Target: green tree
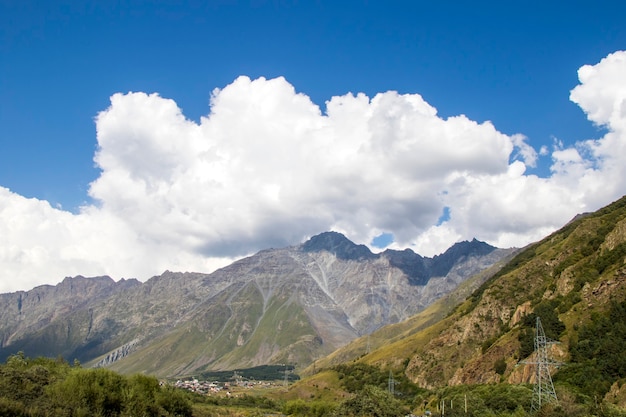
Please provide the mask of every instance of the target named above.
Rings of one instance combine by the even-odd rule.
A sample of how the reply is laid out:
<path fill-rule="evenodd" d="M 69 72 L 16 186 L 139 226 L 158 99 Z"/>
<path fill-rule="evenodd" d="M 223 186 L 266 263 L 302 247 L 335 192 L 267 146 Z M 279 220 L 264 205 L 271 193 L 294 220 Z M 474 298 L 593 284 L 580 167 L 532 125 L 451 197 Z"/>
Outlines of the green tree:
<path fill-rule="evenodd" d="M 500 358 L 495 361 L 494 366 L 494 371 L 500 375 L 502 375 L 505 373 L 507 366 L 506 362 L 504 358 Z"/>
<path fill-rule="evenodd" d="M 23 403 L 18 401 L 3 397 L 0 397 L 0 416 L 7 417 L 27 417 L 26 408 Z"/>
<path fill-rule="evenodd" d="M 192 407 L 189 401 L 181 390 L 170 387 L 162 387 L 158 392 L 156 396 L 156 404 L 171 416 L 184 417 L 191 417 L 193 413 Z"/>
<path fill-rule="evenodd" d="M 139 416 L 146 415 L 150 416 L 158 414 L 159 407 L 156 403 L 156 395 L 160 388 L 158 380 L 153 377 L 138 374 L 129 377 L 125 385 L 122 393 L 124 402 L 124 416 Z"/>
<path fill-rule="evenodd" d="M 54 407 L 60 414 L 79 417 L 84 416 L 119 416 L 123 409 L 123 390 L 126 385 L 126 380 L 120 375 L 108 370 L 102 368 L 98 369 L 73 369 L 67 378 L 49 387 L 48 392 Z"/>
<path fill-rule="evenodd" d="M 614 382 L 626 377 L 626 316 L 626 301 L 618 302 L 614 301 L 609 304 L 608 312 L 602 313 L 593 313 L 591 321 L 579 328 L 577 340 L 573 340 L 570 347 L 571 362 L 560 370 L 555 376 L 555 382 L 562 382 L 575 387 L 588 396 L 601 398 L 606 393 Z"/>
<path fill-rule="evenodd" d="M 343 402 L 335 412 L 335 416 L 344 416 L 357 417 L 361 416 L 376 417 L 398 417 L 406 415 L 409 411 L 402 403 L 386 391 L 378 387 L 370 385 L 367 385 L 353 397 Z"/>

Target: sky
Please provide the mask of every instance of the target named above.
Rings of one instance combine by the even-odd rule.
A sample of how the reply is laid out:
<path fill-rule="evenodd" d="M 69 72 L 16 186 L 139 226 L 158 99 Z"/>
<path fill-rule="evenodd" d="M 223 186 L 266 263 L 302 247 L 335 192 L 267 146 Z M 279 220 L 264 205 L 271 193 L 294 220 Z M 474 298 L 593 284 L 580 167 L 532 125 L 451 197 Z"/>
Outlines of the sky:
<path fill-rule="evenodd" d="M 619 1 L 523 1 L 268 1 L 18 1 L 0 0 L 0 292 L 26 290 L 76 275 L 147 279 L 166 270 L 208 272 L 263 249 L 298 244 L 316 234 L 334 229 L 375 251 L 410 248 L 425 257 L 440 254 L 457 241 L 478 239 L 499 247 L 520 247 L 545 237 L 579 213 L 599 209 L 626 194 L 626 2 Z"/>

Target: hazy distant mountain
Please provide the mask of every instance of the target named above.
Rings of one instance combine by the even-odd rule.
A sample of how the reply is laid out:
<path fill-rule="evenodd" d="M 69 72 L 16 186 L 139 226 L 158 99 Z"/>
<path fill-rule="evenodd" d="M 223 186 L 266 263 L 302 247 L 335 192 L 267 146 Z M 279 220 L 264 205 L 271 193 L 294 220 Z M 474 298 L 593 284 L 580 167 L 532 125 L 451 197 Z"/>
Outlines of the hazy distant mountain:
<path fill-rule="evenodd" d="M 366 246 L 355 244 L 339 233 L 327 231 L 298 246 L 264 250 L 211 274 L 166 272 L 143 283 L 133 280 L 114 281 L 108 277 L 88 278 L 81 277 L 67 278 L 57 286 L 41 286 L 30 291 L 0 295 L 0 335 L 2 356 L 23 350 L 27 355 L 63 356 L 69 360 L 77 359 L 86 364 L 106 366 L 125 372 L 146 372 L 162 376 L 188 375 L 206 369 L 229 369 L 273 363 L 297 363 L 304 366 L 363 335 L 389 324 L 407 319 L 453 289 L 468 277 L 489 267 L 512 253 L 511 249 L 498 249 L 476 240 L 456 244 L 443 254 L 432 258 L 423 257 L 409 250 L 373 254 Z"/>

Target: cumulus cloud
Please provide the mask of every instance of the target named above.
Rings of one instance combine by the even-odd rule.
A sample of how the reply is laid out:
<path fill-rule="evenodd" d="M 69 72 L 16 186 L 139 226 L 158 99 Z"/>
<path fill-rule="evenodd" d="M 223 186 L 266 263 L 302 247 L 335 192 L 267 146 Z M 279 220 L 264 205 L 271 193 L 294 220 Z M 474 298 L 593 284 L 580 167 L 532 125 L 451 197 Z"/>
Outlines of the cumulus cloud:
<path fill-rule="evenodd" d="M 98 148 L 94 159 L 101 172 L 88 191 L 95 203 L 73 214 L 52 207 L 45 201 L 24 198 L 0 187 L 0 264 L 3 268 L 0 292 L 27 288 L 74 274 L 147 278 L 166 269 L 208 271 L 257 250 L 300 243 L 306 237 L 328 230 L 339 230 L 358 243 L 366 243 L 383 233 L 394 235 L 393 248 L 410 247 L 427 257 L 441 252 L 456 241 L 475 237 L 501 247 L 525 245 L 548 234 L 582 211 L 594 210 L 626 194 L 624 182 L 626 135 L 626 52 L 614 52 L 599 63 L 579 69 L 580 84 L 571 93 L 571 100 L 578 104 L 593 122 L 607 129 L 603 137 L 580 142 L 569 148 L 540 149 L 539 154 L 552 154 L 551 176 L 542 179 L 525 171 L 535 166 L 538 154 L 521 134 L 504 135 L 490 122 L 479 123 L 461 115 L 444 119 L 418 94 L 381 93 L 371 98 L 359 93 L 330 98 L 323 110 L 282 78 L 252 80 L 244 76 L 212 94 L 207 116 L 196 122 L 186 119 L 175 102 L 155 94 L 133 93 L 112 95 L 110 107 L 96 116 Z"/>

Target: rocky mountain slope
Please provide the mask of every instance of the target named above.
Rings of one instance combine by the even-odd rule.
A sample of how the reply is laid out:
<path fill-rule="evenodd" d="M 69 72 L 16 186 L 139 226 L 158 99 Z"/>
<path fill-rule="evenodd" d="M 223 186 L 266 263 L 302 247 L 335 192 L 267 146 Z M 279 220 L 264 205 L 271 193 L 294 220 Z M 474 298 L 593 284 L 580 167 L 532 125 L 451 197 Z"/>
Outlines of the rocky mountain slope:
<path fill-rule="evenodd" d="M 22 350 L 28 355 L 62 356 L 70 360 L 75 358 L 89 365 L 109 366 L 124 372 L 146 372 L 162 376 L 186 375 L 206 369 L 231 369 L 270 363 L 295 363 L 304 366 L 357 338 L 388 324 L 400 322 L 412 316 L 474 274 L 489 267 L 510 254 L 512 250 L 497 249 L 477 240 L 457 244 L 440 256 L 427 258 L 406 250 L 373 254 L 364 245 L 356 245 L 339 233 L 327 232 L 314 237 L 300 246 L 265 250 L 211 274 L 166 272 L 143 283 L 133 280 L 114 281 L 108 277 L 90 278 L 78 277 L 66 279 L 57 286 L 41 286 L 30 291 L 0 295 L 0 336 L 2 357 Z"/>
<path fill-rule="evenodd" d="M 536 317 L 540 318 L 547 337 L 560 343 L 551 345 L 550 353 L 553 360 L 564 363 L 555 371 L 555 381 L 592 398 L 604 397 L 606 401 L 626 406 L 626 287 L 626 196 L 599 211 L 579 216 L 555 233 L 519 252 L 512 260 L 455 307 L 451 303 L 454 292 L 405 322 L 379 329 L 367 338 L 376 344 L 369 354 L 363 355 L 365 338 L 357 339 L 329 357 L 316 363 L 316 370 L 344 361 L 357 360 L 383 368 L 402 369 L 411 380 L 422 387 L 431 389 L 466 384 L 533 382 L 533 364 L 533 346 Z M 455 291 L 469 293 L 465 288 L 469 280 Z M 386 339 L 391 343 L 377 343 Z"/>

